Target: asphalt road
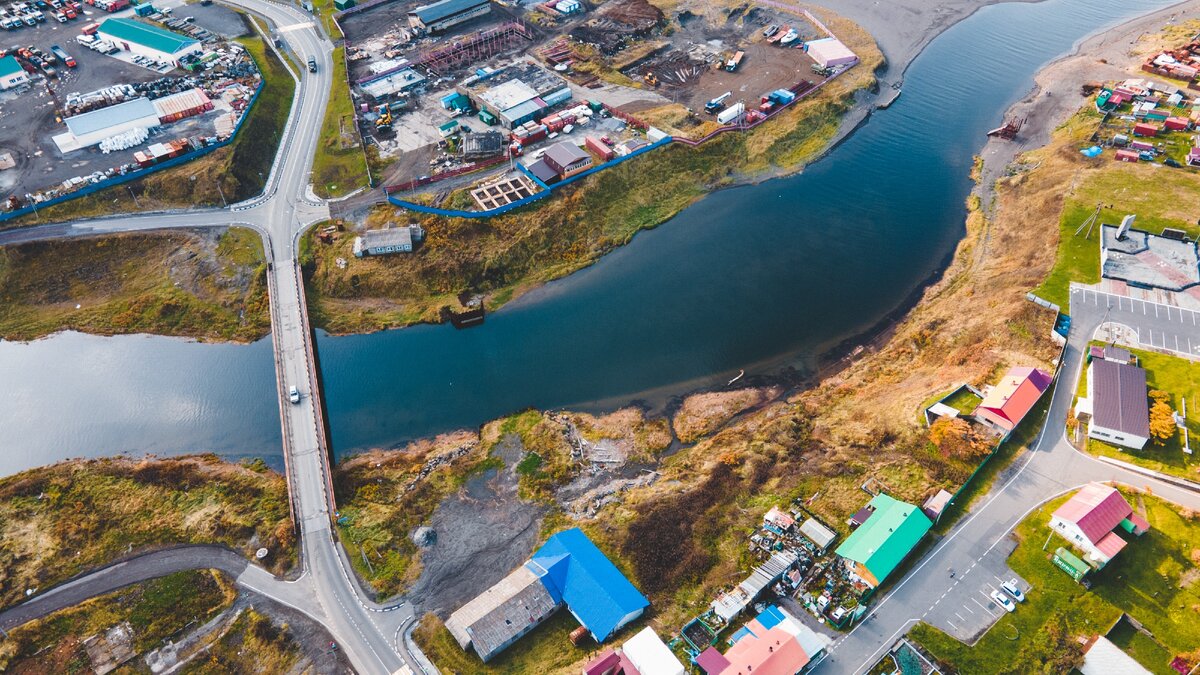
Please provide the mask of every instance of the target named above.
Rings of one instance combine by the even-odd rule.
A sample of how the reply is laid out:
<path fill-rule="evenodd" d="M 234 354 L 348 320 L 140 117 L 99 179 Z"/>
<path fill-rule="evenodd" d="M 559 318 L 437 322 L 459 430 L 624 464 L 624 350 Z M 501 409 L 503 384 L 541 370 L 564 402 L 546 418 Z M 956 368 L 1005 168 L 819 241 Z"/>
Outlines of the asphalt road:
<path fill-rule="evenodd" d="M 983 611 L 972 600 L 983 601 L 978 590 L 990 581 L 985 570 L 994 569 L 995 552 L 1007 545 L 1009 533 L 1024 517 L 1045 502 L 1093 481 L 1108 481 L 1151 490 L 1157 496 L 1194 510 L 1200 510 L 1200 493 L 1100 461 L 1074 448 L 1066 439 L 1064 425 L 1083 364 L 1087 346 L 1101 324 L 1119 318 L 1135 331 L 1164 330 L 1168 327 L 1183 339 L 1200 345 L 1200 325 L 1193 326 L 1187 312 L 1144 309 L 1141 304 L 1105 294 L 1073 289 L 1071 305 L 1072 325 L 1062 365 L 1053 386 L 1050 409 L 1041 432 L 1029 452 L 1004 474 L 987 496 L 916 565 L 913 570 L 876 604 L 872 617 L 835 642 L 820 668 L 822 673 L 861 673 L 869 669 L 892 644 L 919 621 L 943 618 L 947 609 L 962 614 L 961 608 L 969 605 L 976 612 Z"/>

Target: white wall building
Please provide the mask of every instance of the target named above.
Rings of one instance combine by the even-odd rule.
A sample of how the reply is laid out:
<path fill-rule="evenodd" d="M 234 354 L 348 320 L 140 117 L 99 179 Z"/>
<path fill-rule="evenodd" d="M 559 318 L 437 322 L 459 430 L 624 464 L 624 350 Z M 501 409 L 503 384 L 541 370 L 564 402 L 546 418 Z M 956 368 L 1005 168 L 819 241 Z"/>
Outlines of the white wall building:
<path fill-rule="evenodd" d="M 14 88 L 26 83 L 29 81 L 28 75 L 21 66 L 19 62 L 12 56 L 6 56 L 0 59 L 0 90 L 6 90 Z"/>

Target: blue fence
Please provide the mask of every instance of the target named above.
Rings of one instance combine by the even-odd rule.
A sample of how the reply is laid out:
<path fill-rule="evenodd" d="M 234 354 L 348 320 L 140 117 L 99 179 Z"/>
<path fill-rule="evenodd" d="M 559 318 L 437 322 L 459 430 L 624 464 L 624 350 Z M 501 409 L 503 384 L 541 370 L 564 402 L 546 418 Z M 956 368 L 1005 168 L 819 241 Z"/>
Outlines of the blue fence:
<path fill-rule="evenodd" d="M 95 193 L 95 192 L 143 178 L 155 172 L 173 167 L 199 158 L 228 145 L 236 139 L 249 115 L 265 83 L 264 79 L 256 89 L 230 137 L 222 141 L 190 152 L 143 169 L 112 177 L 65 195 L 33 205 L 0 214 L 0 222 L 34 213 L 39 209 L 46 208 Z"/>
<path fill-rule="evenodd" d="M 423 213 L 445 216 L 467 218 L 486 218 L 501 215 L 515 209 L 551 196 L 553 191 L 601 171 L 615 166 L 640 155 L 665 145 L 673 141 L 673 137 L 668 137 L 638 149 L 626 155 L 609 161 L 547 187 L 522 165 L 518 164 L 523 172 L 547 189 L 527 197 L 493 209 L 482 211 L 467 211 L 455 209 L 444 209 L 408 201 L 389 195 L 387 200 L 396 206 Z"/>

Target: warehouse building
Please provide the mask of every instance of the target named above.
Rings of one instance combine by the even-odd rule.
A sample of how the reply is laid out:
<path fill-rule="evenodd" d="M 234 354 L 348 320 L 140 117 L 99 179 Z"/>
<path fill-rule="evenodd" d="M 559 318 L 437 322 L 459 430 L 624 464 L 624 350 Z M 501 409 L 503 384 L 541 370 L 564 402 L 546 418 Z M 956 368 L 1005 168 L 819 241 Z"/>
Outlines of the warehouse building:
<path fill-rule="evenodd" d="M 858 57 L 844 44 L 835 38 L 829 37 L 807 42 L 805 48 L 809 56 L 820 66 L 826 68 L 834 68 L 840 66 L 849 66 L 857 63 Z"/>
<path fill-rule="evenodd" d="M 488 78 L 475 78 L 459 88 L 459 92 L 469 97 L 480 110 L 491 114 L 503 128 L 510 129 L 548 114 L 551 108 L 570 100 L 572 95 L 569 85 L 562 77 L 533 63 L 519 62 L 505 68 Z"/>
<path fill-rule="evenodd" d="M 561 178 L 565 179 L 587 170 L 593 166 L 593 160 L 591 155 L 575 144 L 570 142 L 561 142 L 552 146 L 545 151 L 543 159 Z"/>
<path fill-rule="evenodd" d="M 195 39 L 131 19 L 117 18 L 108 18 L 99 26 L 98 35 L 101 39 L 109 41 L 120 49 L 139 55 L 178 66 L 184 57 L 192 54 L 199 55 L 203 50 L 201 43 Z"/>
<path fill-rule="evenodd" d="M 142 97 L 134 99 L 115 105 L 95 110 L 64 119 L 69 132 L 52 137 L 54 141 L 62 153 L 93 146 L 108 138 L 139 128 L 149 129 L 160 125 L 160 118 L 158 109 L 150 99 Z"/>
<path fill-rule="evenodd" d="M 481 659 L 486 662 L 538 625 L 556 611 L 559 605 L 534 573 L 522 566 L 469 602 L 450 616 L 445 625 L 463 649 L 472 646 Z"/>
<path fill-rule="evenodd" d="M 880 493 L 867 504 L 865 520 L 836 550 L 836 554 L 843 559 L 850 574 L 871 588 L 876 588 L 890 575 L 919 543 L 925 534 L 932 526 L 932 522 L 918 507 Z"/>
<path fill-rule="evenodd" d="M 0 59 L 0 91 L 15 88 L 30 81 L 28 75 L 13 56 L 6 56 Z"/>
<path fill-rule="evenodd" d="M 417 7 L 408 13 L 408 20 L 411 28 L 432 33 L 436 33 L 453 26 L 490 13 L 491 9 L 490 0 L 442 0 L 438 2 Z"/>

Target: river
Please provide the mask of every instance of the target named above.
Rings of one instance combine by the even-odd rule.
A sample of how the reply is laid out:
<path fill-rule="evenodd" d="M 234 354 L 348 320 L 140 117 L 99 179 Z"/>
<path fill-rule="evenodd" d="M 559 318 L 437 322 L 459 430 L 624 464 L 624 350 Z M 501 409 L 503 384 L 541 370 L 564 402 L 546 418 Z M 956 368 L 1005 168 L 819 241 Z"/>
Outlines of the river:
<path fill-rule="evenodd" d="M 1035 72 L 1089 33 L 1171 3 L 1163 0 L 1050 0 L 987 6 L 935 39 L 906 73 L 903 95 L 802 174 L 717 192 L 580 273 L 538 289 L 490 316 L 483 327 L 460 332 L 448 326 L 422 326 L 367 335 L 317 338 L 333 442 L 338 455 L 480 423 L 523 408 L 605 409 L 633 401 L 658 402 L 687 390 L 723 383 L 742 368 L 751 374 L 810 369 L 823 352 L 877 324 L 945 263 L 962 234 L 972 157 L 1007 108 L 1028 90 Z M 31 343 L 0 343 L 0 475 L 67 457 L 126 452 L 174 453 L 207 450 L 238 456 L 261 455 L 278 462 L 279 432 L 269 341 L 247 346 L 217 345 L 145 336 L 103 338 L 67 333 Z"/>

